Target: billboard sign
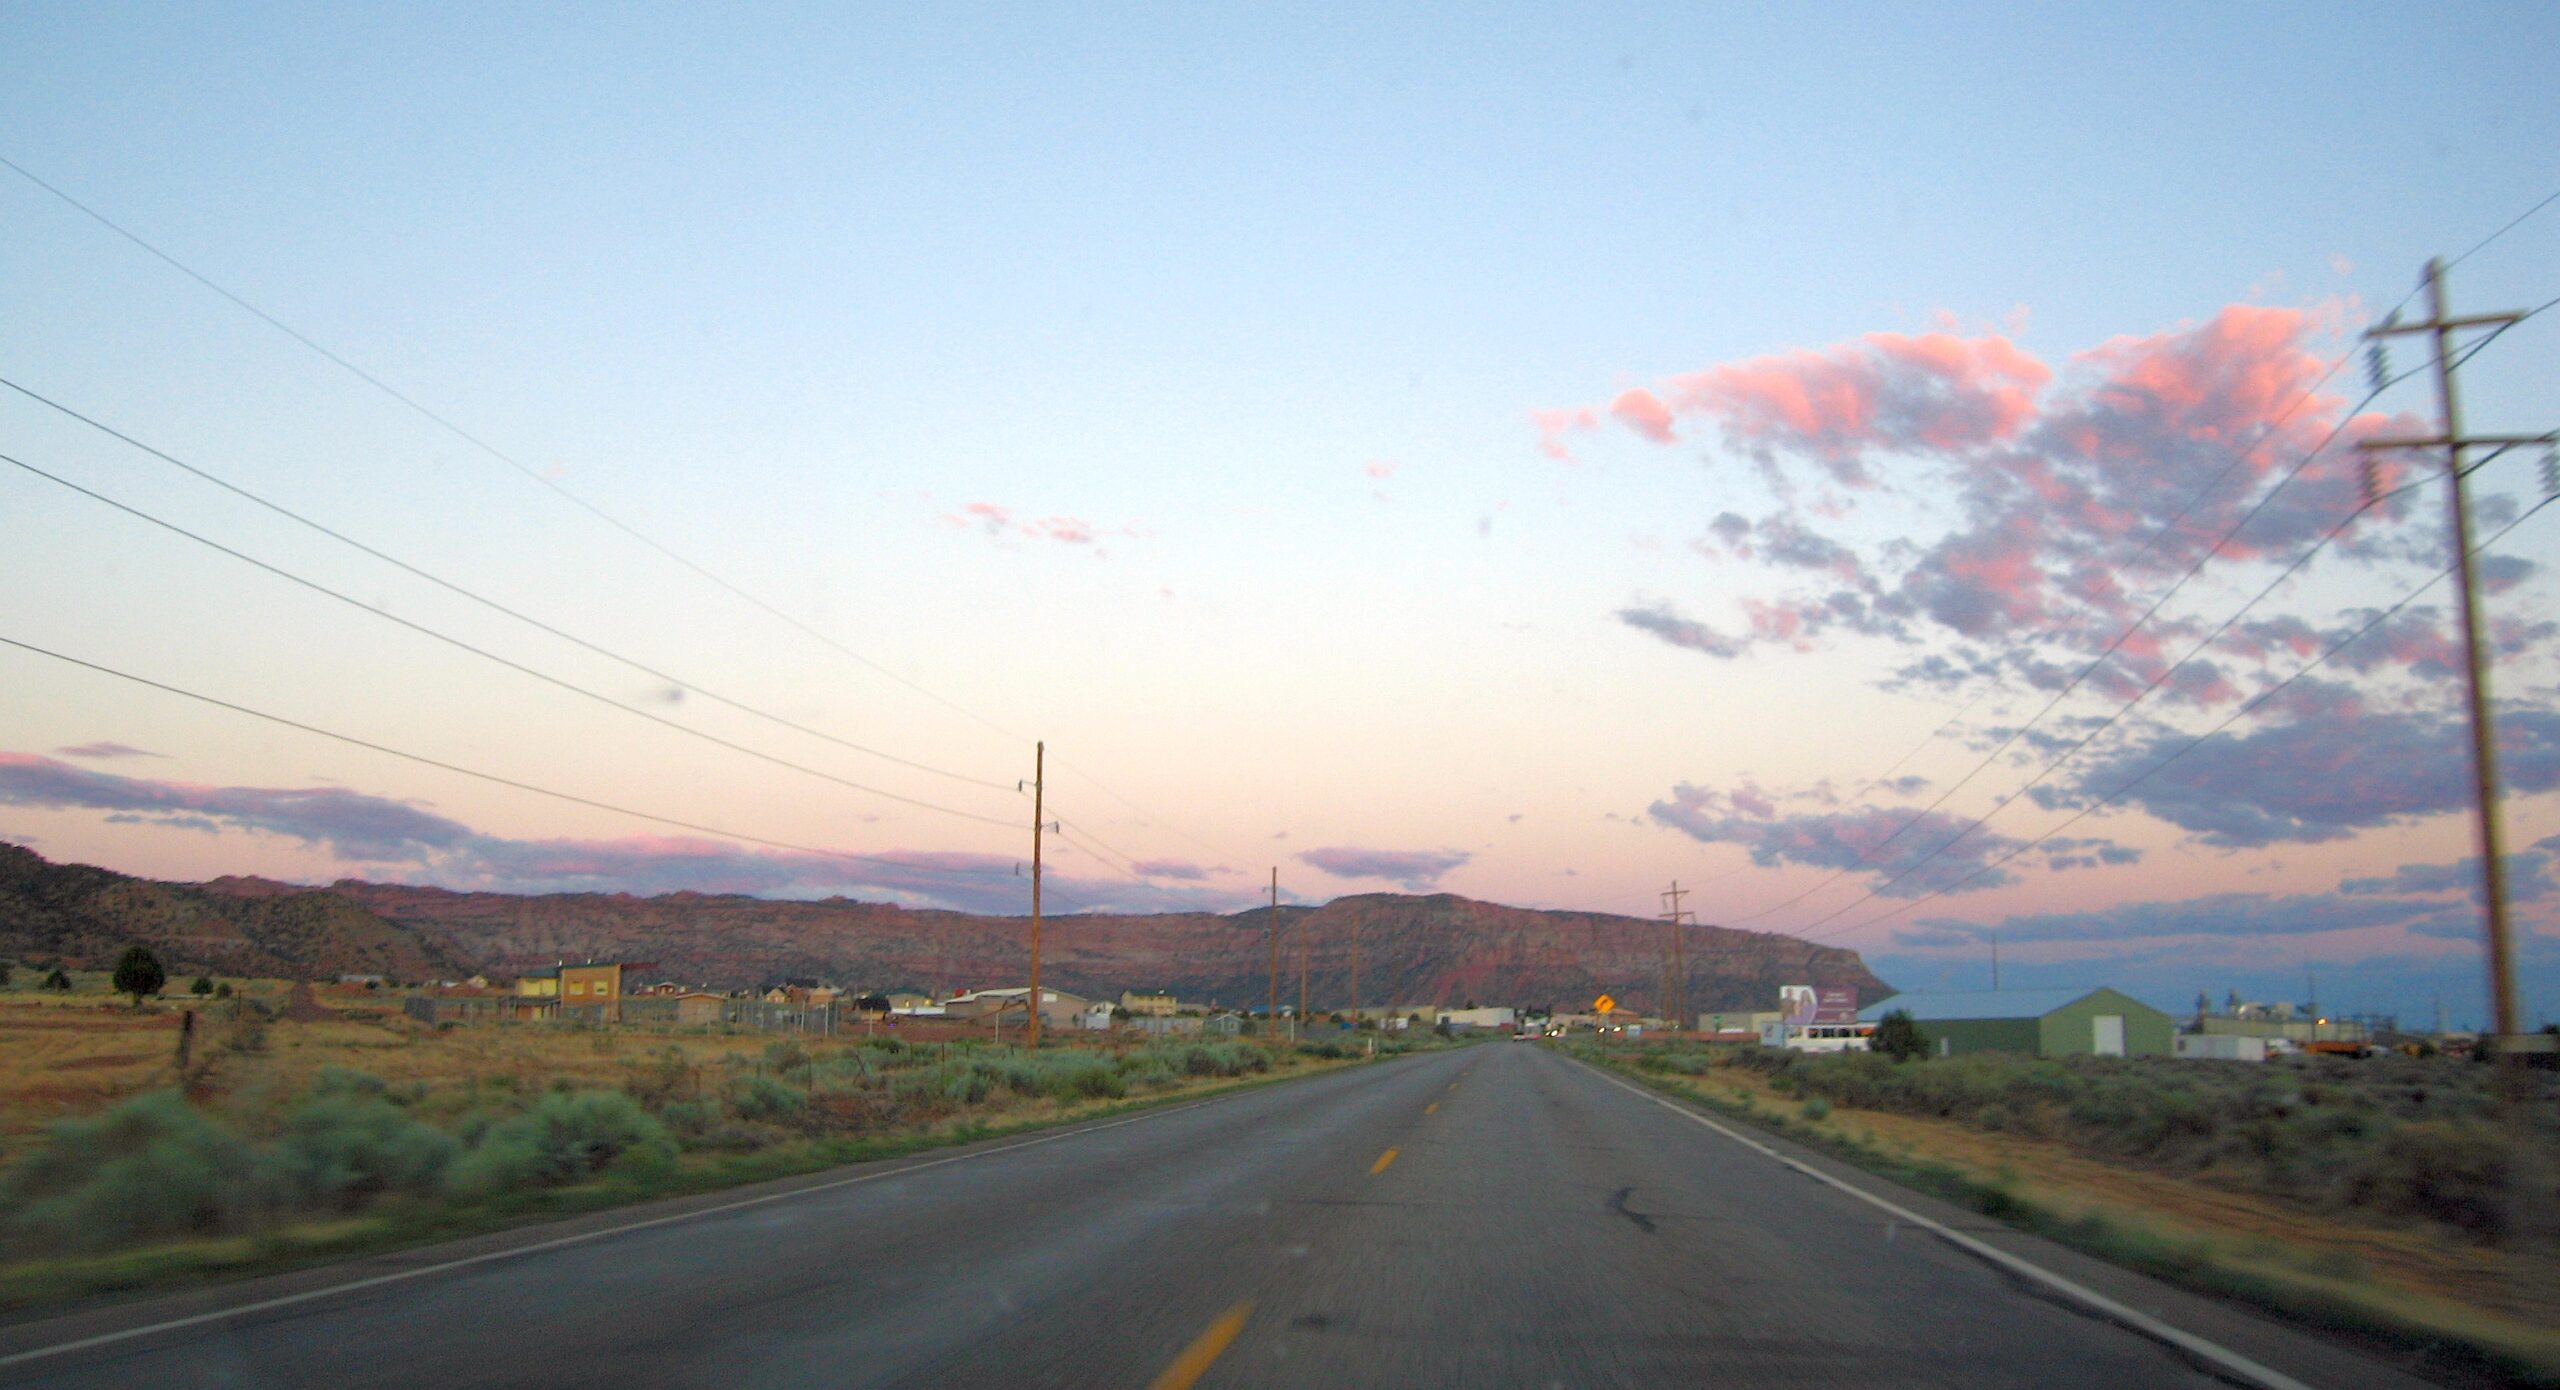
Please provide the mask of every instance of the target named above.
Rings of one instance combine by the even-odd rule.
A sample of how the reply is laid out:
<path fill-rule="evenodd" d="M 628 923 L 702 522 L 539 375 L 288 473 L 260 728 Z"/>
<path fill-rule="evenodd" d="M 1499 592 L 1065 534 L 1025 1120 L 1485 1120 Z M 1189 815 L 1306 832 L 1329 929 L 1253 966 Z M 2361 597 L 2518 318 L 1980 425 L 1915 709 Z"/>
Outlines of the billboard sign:
<path fill-rule="evenodd" d="M 1820 1004 L 1815 987 L 1808 985 L 1784 985 L 1779 989 L 1779 1008 L 1784 1023 L 1793 1026 L 1809 1025 L 1814 1021 Z"/>
<path fill-rule="evenodd" d="M 1817 1001 L 1812 1021 L 1821 1024 L 1853 1023 L 1857 1021 L 1856 990 L 1848 987 L 1823 987 L 1817 991 Z"/>

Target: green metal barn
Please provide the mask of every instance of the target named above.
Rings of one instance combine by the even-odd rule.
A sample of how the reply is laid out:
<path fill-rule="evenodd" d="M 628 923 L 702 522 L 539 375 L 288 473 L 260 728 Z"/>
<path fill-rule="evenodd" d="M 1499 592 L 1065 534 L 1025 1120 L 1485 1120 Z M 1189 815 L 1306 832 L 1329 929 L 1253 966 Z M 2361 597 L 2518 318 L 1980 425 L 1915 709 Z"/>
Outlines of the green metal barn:
<path fill-rule="evenodd" d="M 1898 994 L 1860 1010 L 1860 1020 L 1872 1022 L 1895 1010 L 1909 1011 L 1937 1056 L 1999 1050 L 2046 1057 L 2074 1055 L 2166 1056 L 2172 1054 L 2175 1023 L 2169 1015 L 2108 987 Z"/>

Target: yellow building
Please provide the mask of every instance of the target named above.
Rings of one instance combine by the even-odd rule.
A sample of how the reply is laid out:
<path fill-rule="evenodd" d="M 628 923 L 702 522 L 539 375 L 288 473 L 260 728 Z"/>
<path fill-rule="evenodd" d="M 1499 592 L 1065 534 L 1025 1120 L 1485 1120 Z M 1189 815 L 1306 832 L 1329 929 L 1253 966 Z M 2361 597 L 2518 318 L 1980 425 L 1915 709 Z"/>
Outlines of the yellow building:
<path fill-rule="evenodd" d="M 563 965 L 558 972 L 559 997 L 565 1017 L 568 1011 L 584 1009 L 599 1013 L 603 1021 L 620 1021 L 625 965 L 617 963 L 587 963 L 573 966 Z"/>
<path fill-rule="evenodd" d="M 552 969 L 530 972 L 519 977 L 515 984 L 515 992 L 519 997 L 554 999 L 559 998 L 560 986 L 559 969 Z"/>

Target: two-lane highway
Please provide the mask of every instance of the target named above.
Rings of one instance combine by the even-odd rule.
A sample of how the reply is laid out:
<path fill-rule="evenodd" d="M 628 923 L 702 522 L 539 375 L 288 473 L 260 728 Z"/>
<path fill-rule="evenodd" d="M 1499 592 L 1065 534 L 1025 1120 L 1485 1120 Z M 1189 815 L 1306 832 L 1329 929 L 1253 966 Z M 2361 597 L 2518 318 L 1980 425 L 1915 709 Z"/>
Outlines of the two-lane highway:
<path fill-rule="evenodd" d="M 69 1386 L 949 1386 L 1451 1386 L 1728 1385 L 2162 1386 L 2249 1383 L 2230 1366 L 2262 1363 L 2303 1384 L 2415 1385 L 2360 1357 L 2112 1271 L 2110 1291 L 2231 1351 L 2228 1363 L 2123 1327 L 2053 1286 L 1968 1253 L 1904 1218 L 1927 1212 L 2013 1246 L 2020 1240 L 1884 1187 L 1890 1211 L 1622 1083 L 1536 1046 L 1496 1044 L 1385 1062 L 1038 1138 L 836 1174 L 792 1192 L 628 1214 L 459 1250 L 424 1251 L 255 1287 L 0 1328 L 0 1383 Z"/>

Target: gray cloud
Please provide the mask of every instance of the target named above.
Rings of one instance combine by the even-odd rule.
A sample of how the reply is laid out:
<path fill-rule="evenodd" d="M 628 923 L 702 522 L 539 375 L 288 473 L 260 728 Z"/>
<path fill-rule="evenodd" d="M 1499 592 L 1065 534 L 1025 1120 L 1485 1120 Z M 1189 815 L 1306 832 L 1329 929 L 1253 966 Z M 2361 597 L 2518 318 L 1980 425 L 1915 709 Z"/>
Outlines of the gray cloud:
<path fill-rule="evenodd" d="M 1442 877 L 1470 861 L 1473 855 L 1463 851 L 1397 851 L 1340 846 L 1313 849 L 1299 853 L 1296 859 L 1332 876 L 1344 878 L 1374 878 L 1394 881 L 1414 892 L 1428 891 Z"/>
<path fill-rule="evenodd" d="M 2220 847 L 2257 847 L 2280 842 L 2315 842 L 2465 807 L 2471 797 L 2467 728 L 2452 717 L 2429 714 L 2344 713 L 2241 733 L 2215 733 L 2173 763 L 2163 763 L 2190 740 L 2174 730 L 2158 730 L 2084 768 L 2069 792 L 2040 786 L 2030 795 L 2054 809 L 2110 791 L 2156 767 L 2160 769 L 2124 795 L 2127 801 Z M 2501 770 L 2510 792 L 2533 793 L 2560 787 L 2560 713 L 2513 709 L 2500 716 Z"/>
<path fill-rule="evenodd" d="M 493 836 L 411 804 L 336 787 L 298 789 L 196 786 L 94 772 L 35 755 L 0 753 L 0 804 L 101 811 L 112 821 L 212 832 L 241 831 L 280 836 L 325 849 L 360 874 L 395 872 L 405 880 L 460 890 L 526 892 L 732 893 L 801 898 L 843 895 L 1000 914 L 1027 912 L 1030 882 L 1009 856 L 891 849 L 858 857 L 745 845 L 694 835 L 651 835 L 609 839 L 519 840 Z M 1045 881 L 1068 910 L 1229 910 L 1244 905 L 1235 894 L 1052 872 Z"/>

